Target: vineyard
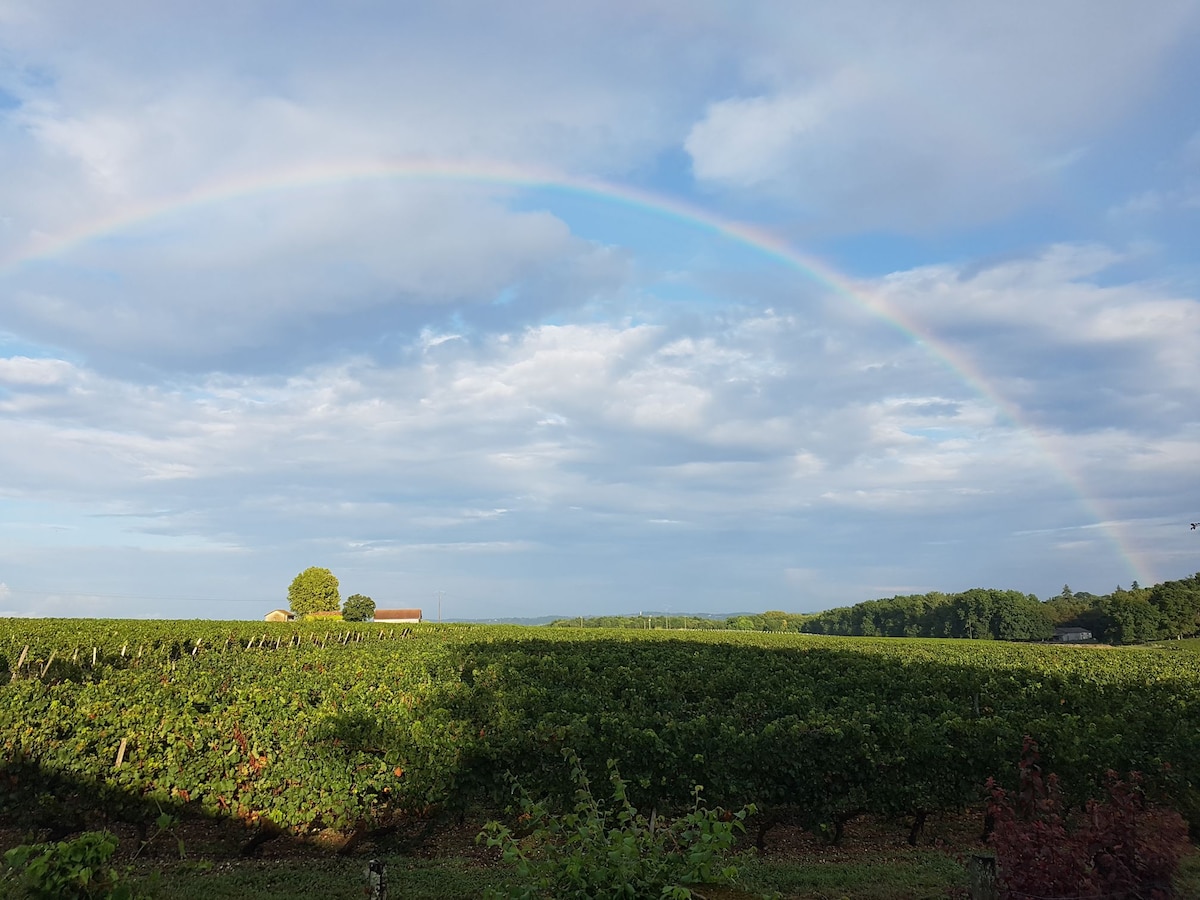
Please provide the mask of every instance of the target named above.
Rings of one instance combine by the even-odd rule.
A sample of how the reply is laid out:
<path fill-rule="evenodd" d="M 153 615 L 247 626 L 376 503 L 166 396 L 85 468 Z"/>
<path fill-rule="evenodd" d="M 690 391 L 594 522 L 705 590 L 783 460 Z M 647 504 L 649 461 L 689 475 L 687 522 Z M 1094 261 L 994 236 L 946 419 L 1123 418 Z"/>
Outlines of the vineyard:
<path fill-rule="evenodd" d="M 450 814 L 480 804 L 496 809 L 512 794 L 510 775 L 539 794 L 571 796 L 563 749 L 571 748 L 598 778 L 615 757 L 637 803 L 666 810 L 685 806 L 700 783 L 709 802 L 735 807 L 752 801 L 770 815 L 836 834 L 859 813 L 914 822 L 976 803 L 989 774 L 1012 785 L 1023 734 L 1033 735 L 1074 802 L 1095 793 L 1107 770 L 1137 770 L 1186 814 L 1196 812 L 1195 786 L 1200 784 L 1200 686 L 1193 652 L 713 632 L 653 632 L 424 625 L 402 632 L 374 625 L 56 620 L 8 620 L 0 634 L 0 817 L 12 823 L 72 830 L 104 821 L 150 821 L 164 809 L 300 834 L 324 828 L 349 833 Z"/>

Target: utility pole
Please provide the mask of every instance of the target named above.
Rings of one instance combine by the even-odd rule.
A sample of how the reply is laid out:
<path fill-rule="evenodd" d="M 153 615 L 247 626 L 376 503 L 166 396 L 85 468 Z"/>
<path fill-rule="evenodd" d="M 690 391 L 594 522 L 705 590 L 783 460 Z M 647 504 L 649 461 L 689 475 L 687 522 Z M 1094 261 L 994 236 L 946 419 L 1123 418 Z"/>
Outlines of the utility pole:
<path fill-rule="evenodd" d="M 438 613 L 438 622 L 441 623 L 442 619 L 442 599 L 444 592 L 439 589 L 436 593 Z"/>

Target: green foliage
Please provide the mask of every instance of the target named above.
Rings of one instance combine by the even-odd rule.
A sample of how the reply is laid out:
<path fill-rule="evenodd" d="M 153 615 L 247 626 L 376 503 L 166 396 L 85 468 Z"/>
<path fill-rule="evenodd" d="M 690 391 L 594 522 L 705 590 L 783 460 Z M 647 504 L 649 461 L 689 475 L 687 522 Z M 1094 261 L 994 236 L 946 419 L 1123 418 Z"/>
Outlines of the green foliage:
<path fill-rule="evenodd" d="M 1066 598 L 1059 596 L 1046 600 L 1045 607 L 1050 617 L 1052 625 L 1056 627 L 1072 625 L 1081 625 L 1080 617 L 1085 615 L 1091 607 L 1090 603 L 1085 600 L 1074 597 Z"/>
<path fill-rule="evenodd" d="M 372 621 L 377 606 L 371 597 L 356 593 L 347 598 L 342 609 L 342 617 L 344 621 L 357 622 Z"/>
<path fill-rule="evenodd" d="M 1147 601 L 1160 612 L 1161 637 L 1180 637 L 1195 634 L 1200 628 L 1200 573 L 1189 578 L 1162 583 L 1149 590 Z"/>
<path fill-rule="evenodd" d="M 1077 648 L 989 641 L 904 640 L 731 632 L 646 631 L 463 625 L 424 625 L 408 634 L 367 624 L 313 620 L 294 624 L 10 619 L 0 643 L 17 676 L 0 684 L 0 816 L 20 827 L 105 820 L 152 825 L 162 810 L 274 826 L 298 835 L 322 828 L 380 827 L 497 800 L 508 792 L 504 771 L 568 801 L 575 789 L 561 764 L 561 747 L 571 746 L 586 760 L 618 758 L 634 805 L 675 811 L 690 804 L 692 784 L 703 783 L 707 800 L 731 809 L 754 803 L 833 834 L 858 810 L 889 818 L 958 811 L 973 801 L 988 774 L 1017 772 L 1003 749 L 1034 733 L 1080 805 L 1100 788 L 1104 770 L 1141 771 L 1161 783 L 1166 763 L 1180 786 L 1170 797 L 1181 806 L 1200 783 L 1200 696 L 1195 651 L 1187 642 L 1169 642 L 1170 650 Z"/>
<path fill-rule="evenodd" d="M 161 836 L 170 833 L 175 839 L 180 861 L 186 859 L 186 851 L 185 844 L 182 838 L 175 834 L 174 830 L 180 823 L 178 817 L 160 809 L 159 815 L 155 821 L 155 831 L 144 840 L 131 858 L 136 859 L 141 853 Z"/>
<path fill-rule="evenodd" d="M 1146 599 L 1125 591 L 1117 591 L 1112 595 L 1102 598 L 1098 606 L 1103 616 L 1103 629 L 1104 639 L 1111 643 L 1126 644 L 1139 643 L 1154 640 L 1159 636 L 1162 617 L 1159 611 Z"/>
<path fill-rule="evenodd" d="M 612 616 L 559 620 L 552 624 L 557 627 L 613 628 L 651 630 L 664 628 L 698 630 L 712 629 L 783 632 L 872 637 L 947 637 L 990 640 L 1045 641 L 1053 637 L 1055 627 L 1078 626 L 1090 630 L 1098 639 L 1111 643 L 1142 643 L 1161 638 L 1181 638 L 1200 633 L 1200 573 L 1191 578 L 1165 582 L 1150 589 L 1134 586 L 1128 591 L 1118 588 L 1110 595 L 1098 595 L 1064 586 L 1060 593 L 1041 604 L 1035 595 L 1006 590 L 976 588 L 954 594 L 935 592 L 874 600 L 813 614 L 770 612 L 732 616 L 722 621 L 683 616 Z"/>
<path fill-rule="evenodd" d="M 576 898 L 590 900 L 657 897 L 684 900 L 694 896 L 689 885 L 734 883 L 738 868 L 727 860 L 738 831 L 744 832 L 744 820 L 756 810 L 752 804 L 735 813 L 701 806 L 701 786 L 694 786 L 691 810 L 667 823 L 640 814 L 629 799 L 626 781 L 621 778 L 614 760 L 607 761 L 613 797 L 606 807 L 592 793 L 590 782 L 573 750 L 564 750 L 576 786 L 574 811 L 556 817 L 522 790 L 519 796 L 522 822 L 532 831 L 527 839 L 519 839 L 510 828 L 496 821 L 488 822 L 478 840 L 501 850 L 505 861 L 515 865 L 517 883 L 486 893 L 485 897 L 530 900 L 540 898 Z"/>
<path fill-rule="evenodd" d="M 23 896 L 36 900 L 130 900 L 135 896 L 128 880 L 128 873 L 123 873 L 108 864 L 118 845 L 117 837 L 108 832 L 88 832 L 73 840 L 53 843 L 23 845 L 8 851 L 4 858 L 8 870 L 6 877 L 16 881 Z"/>
<path fill-rule="evenodd" d="M 288 589 L 288 598 L 291 611 L 298 616 L 319 612 L 337 612 L 340 606 L 339 581 L 328 568 L 309 567 L 295 577 Z"/>
<path fill-rule="evenodd" d="M 1183 638 L 1200 633 L 1200 573 L 1189 578 L 1165 582 L 1150 588 L 1141 588 L 1135 580 L 1128 591 L 1117 587 L 1110 595 L 1098 596 L 1084 591 L 1052 598 L 1046 605 L 1056 625 L 1085 627 L 1105 642 L 1119 644 L 1144 643 L 1164 638 Z"/>
<path fill-rule="evenodd" d="M 991 640 L 1028 641 L 1048 640 L 1053 634 L 1054 618 L 1050 610 L 1034 596 L 1006 590 L 977 588 L 951 595 L 936 592 L 869 601 L 850 607 L 833 609 L 808 618 L 801 624 L 801 630 L 811 633 L 856 636 L 922 637 L 948 637 Z"/>

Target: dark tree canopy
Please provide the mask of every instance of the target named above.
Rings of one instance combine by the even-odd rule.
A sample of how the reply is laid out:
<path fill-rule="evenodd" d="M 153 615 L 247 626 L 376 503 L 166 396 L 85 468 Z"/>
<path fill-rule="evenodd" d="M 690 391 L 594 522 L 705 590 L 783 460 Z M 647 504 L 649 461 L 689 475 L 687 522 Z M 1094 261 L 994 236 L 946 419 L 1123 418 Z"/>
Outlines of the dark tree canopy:
<path fill-rule="evenodd" d="M 342 610 L 344 621 L 372 621 L 377 606 L 371 597 L 357 593 L 347 597 Z"/>
<path fill-rule="evenodd" d="M 318 612 L 338 612 L 340 605 L 339 581 L 328 568 L 309 567 L 295 577 L 288 589 L 288 598 L 291 611 L 298 616 L 306 615 Z"/>
<path fill-rule="evenodd" d="M 1033 596 L 1014 591 L 977 588 L 951 595 L 938 592 L 870 601 L 847 607 L 829 610 L 806 619 L 801 628 L 806 632 L 830 634 L 871 636 L 946 637 L 1010 640 L 1045 640 L 1053 635 L 1054 621 L 1050 611 Z"/>
<path fill-rule="evenodd" d="M 1152 588 L 1147 599 L 1158 610 L 1160 617 L 1160 629 L 1163 637 L 1180 637 L 1195 634 L 1200 628 L 1200 574 L 1190 578 L 1161 583 Z"/>

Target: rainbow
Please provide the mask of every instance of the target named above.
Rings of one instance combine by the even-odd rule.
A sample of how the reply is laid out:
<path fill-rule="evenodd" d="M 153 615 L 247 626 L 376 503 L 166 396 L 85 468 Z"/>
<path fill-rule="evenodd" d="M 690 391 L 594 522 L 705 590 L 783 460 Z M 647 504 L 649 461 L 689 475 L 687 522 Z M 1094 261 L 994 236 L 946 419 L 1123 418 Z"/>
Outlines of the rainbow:
<path fill-rule="evenodd" d="M 15 273 L 25 265 L 66 255 L 74 248 L 161 218 L 249 197 L 386 179 L 475 185 L 518 190 L 550 190 L 574 194 L 669 219 L 749 247 L 868 311 L 924 349 L 974 392 L 991 404 L 1036 447 L 1077 496 L 1094 523 L 1107 534 L 1132 577 L 1147 585 L 1155 582 L 1119 531 L 1119 524 L 1106 514 L 1081 479 L 1066 465 L 1035 426 L 1023 420 L 1020 410 L 1000 394 L 971 360 L 877 296 L 868 284 L 850 278 L 814 256 L 802 252 L 766 229 L 726 218 L 692 204 L 638 188 L 586 177 L 483 161 L 405 160 L 389 161 L 369 160 L 301 165 L 214 182 L 177 195 L 125 207 L 113 215 L 89 221 L 56 235 L 36 235 L 7 257 L 0 258 L 0 278 Z"/>

